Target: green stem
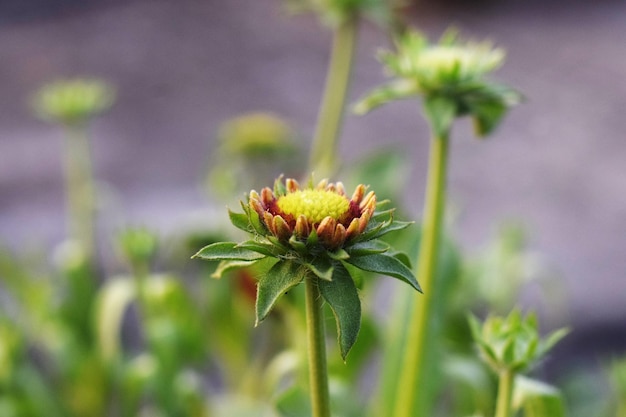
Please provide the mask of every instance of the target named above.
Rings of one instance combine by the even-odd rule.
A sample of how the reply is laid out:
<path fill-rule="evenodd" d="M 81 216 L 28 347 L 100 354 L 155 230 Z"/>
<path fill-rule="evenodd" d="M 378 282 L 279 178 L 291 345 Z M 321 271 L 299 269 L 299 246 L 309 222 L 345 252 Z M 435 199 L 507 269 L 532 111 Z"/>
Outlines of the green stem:
<path fill-rule="evenodd" d="M 318 288 L 317 277 L 310 276 L 305 279 L 306 309 L 307 337 L 309 364 L 309 373 L 310 391 L 312 407 L 312 417 L 330 417 L 330 406 L 326 357 L 325 334 L 322 307 L 322 299 Z"/>
<path fill-rule="evenodd" d="M 82 244 L 88 259 L 92 261 L 95 250 L 95 189 L 92 170 L 90 145 L 88 136 L 83 125 L 67 125 L 64 154 L 64 165 L 66 186 L 68 235 Z"/>
<path fill-rule="evenodd" d="M 448 148 L 448 134 L 438 137 L 434 137 L 431 142 L 426 195 L 421 244 L 417 266 L 417 277 L 424 292 L 413 304 L 413 309 L 408 326 L 407 342 L 405 346 L 404 359 L 397 392 L 393 417 L 413 417 L 419 415 L 428 415 L 428 403 L 421 400 L 426 391 L 427 377 L 425 370 L 427 345 L 432 318 L 434 281 L 437 270 L 437 264 L 440 245 L 442 224 L 445 210 L 445 191 Z M 414 410 L 417 403 L 422 404 L 418 413 Z"/>
<path fill-rule="evenodd" d="M 341 129 L 341 125 L 350 78 L 358 29 L 357 18 L 345 20 L 334 32 L 332 51 L 328 69 L 324 93 L 319 113 L 316 130 L 312 146 L 310 161 L 310 168 L 322 177 L 330 175 L 337 164 L 336 156 L 337 140 Z"/>
<path fill-rule="evenodd" d="M 502 370 L 499 374 L 498 393 L 495 417 L 510 417 L 511 413 L 511 405 L 514 382 L 514 373 L 509 370 Z"/>

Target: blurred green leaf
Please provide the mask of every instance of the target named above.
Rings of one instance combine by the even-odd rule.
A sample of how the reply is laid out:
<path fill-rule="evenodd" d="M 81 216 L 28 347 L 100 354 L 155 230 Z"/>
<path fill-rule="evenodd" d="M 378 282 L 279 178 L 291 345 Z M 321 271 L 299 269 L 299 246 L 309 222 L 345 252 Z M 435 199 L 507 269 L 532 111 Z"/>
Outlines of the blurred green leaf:
<path fill-rule="evenodd" d="M 564 401 L 559 390 L 552 386 L 526 377 L 518 376 L 515 380 L 513 398 L 513 404 L 515 409 L 523 409 L 525 417 L 564 417 L 566 414 Z"/>

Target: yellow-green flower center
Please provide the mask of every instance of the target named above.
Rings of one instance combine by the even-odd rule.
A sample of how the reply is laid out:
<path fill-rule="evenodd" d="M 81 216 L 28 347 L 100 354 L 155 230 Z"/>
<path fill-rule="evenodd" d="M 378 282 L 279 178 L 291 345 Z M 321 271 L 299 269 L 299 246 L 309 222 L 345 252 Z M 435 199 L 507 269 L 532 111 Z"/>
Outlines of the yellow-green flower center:
<path fill-rule="evenodd" d="M 283 213 L 292 215 L 296 217 L 303 215 L 312 223 L 318 223 L 327 216 L 329 216 L 337 220 L 349 210 L 349 201 L 346 197 L 332 191 L 316 190 L 302 190 L 284 195 L 277 200 L 277 205 Z"/>

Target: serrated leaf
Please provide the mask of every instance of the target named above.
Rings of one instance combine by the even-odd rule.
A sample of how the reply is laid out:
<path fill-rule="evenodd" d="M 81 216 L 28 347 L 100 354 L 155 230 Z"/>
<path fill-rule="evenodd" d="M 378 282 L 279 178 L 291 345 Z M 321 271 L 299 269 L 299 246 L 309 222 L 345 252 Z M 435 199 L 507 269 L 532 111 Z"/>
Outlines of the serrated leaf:
<path fill-rule="evenodd" d="M 328 259 L 324 257 L 316 257 L 310 262 L 306 264 L 306 265 L 315 275 L 323 280 L 327 281 L 331 281 L 333 276 L 333 272 L 334 266 L 332 262 Z"/>
<path fill-rule="evenodd" d="M 351 246 L 346 249 L 350 256 L 361 256 L 374 254 L 383 253 L 389 250 L 390 246 L 386 243 L 379 240 L 368 240 L 370 241 L 360 242 L 355 244 Z"/>
<path fill-rule="evenodd" d="M 358 268 L 368 271 L 397 278 L 407 283 L 420 292 L 422 292 L 421 288 L 411 270 L 395 257 L 384 254 L 376 254 L 366 256 L 351 258 L 345 261 L 353 265 Z"/>
<path fill-rule="evenodd" d="M 248 261 L 257 260 L 265 257 L 265 255 L 259 253 L 248 249 L 237 247 L 237 243 L 231 242 L 218 242 L 206 246 L 196 253 L 192 258 L 199 258 L 211 261 L 234 260 L 241 260 Z"/>
<path fill-rule="evenodd" d="M 247 261 L 234 260 L 228 261 L 221 261 L 215 271 L 210 276 L 217 279 L 222 278 L 223 274 L 234 269 L 239 269 L 249 267 L 257 263 L 260 259 L 259 260 Z"/>
<path fill-rule="evenodd" d="M 342 357 L 344 360 L 352 347 L 356 341 L 360 327 L 361 319 L 361 306 L 360 301 L 356 287 L 349 273 L 346 269 L 340 262 L 336 262 L 333 270 L 332 281 L 318 281 L 321 295 L 331 308 L 335 317 L 337 325 L 339 343 Z"/>
<path fill-rule="evenodd" d="M 256 313 L 256 321 L 255 325 L 258 325 L 267 315 L 271 310 L 278 299 L 282 295 L 301 282 L 306 276 L 306 269 L 297 263 L 290 261 L 284 260 L 276 263 L 259 281 L 257 290 Z"/>

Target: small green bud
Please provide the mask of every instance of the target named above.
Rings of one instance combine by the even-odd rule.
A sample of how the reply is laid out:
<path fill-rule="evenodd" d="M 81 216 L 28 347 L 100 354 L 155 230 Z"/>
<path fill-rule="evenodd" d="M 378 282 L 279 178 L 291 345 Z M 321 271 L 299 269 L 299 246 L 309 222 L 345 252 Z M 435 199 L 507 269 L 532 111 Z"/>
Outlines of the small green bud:
<path fill-rule="evenodd" d="M 515 309 L 506 317 L 489 316 L 482 325 L 473 315 L 469 317 L 470 327 L 482 359 L 496 372 L 509 371 L 516 373 L 521 373 L 535 365 L 550 349 L 568 333 L 568 329 L 560 329 L 553 332 L 544 339 L 540 338 L 536 316 L 532 313 L 523 318 L 519 310 Z"/>
<path fill-rule="evenodd" d="M 149 262 L 156 252 L 158 245 L 158 237 L 152 232 L 143 228 L 134 228 L 130 229 L 127 229 L 118 236 L 118 247 L 123 256 L 133 265 Z"/>
<path fill-rule="evenodd" d="M 59 81 L 46 85 L 34 96 L 32 105 L 37 116 L 44 120 L 60 123 L 66 125 L 73 125 L 83 123 L 89 119 L 108 110 L 114 102 L 115 94 L 113 87 L 101 80 L 76 79 Z"/>

